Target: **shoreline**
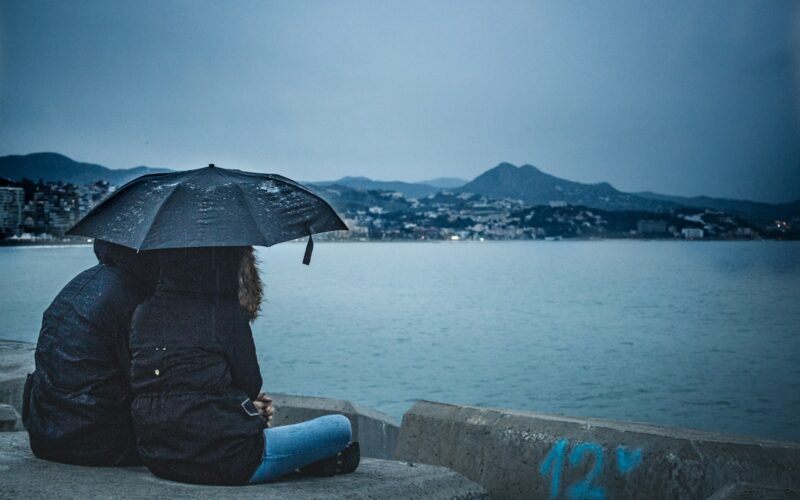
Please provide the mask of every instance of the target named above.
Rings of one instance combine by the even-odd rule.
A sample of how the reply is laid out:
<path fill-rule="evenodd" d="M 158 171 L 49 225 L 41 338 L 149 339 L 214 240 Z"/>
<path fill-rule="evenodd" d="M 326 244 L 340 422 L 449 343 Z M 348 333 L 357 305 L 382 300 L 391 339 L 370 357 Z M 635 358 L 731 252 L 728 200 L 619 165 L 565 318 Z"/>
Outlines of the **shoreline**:
<path fill-rule="evenodd" d="M 478 240 L 421 240 L 399 239 L 375 240 L 331 240 L 316 238 L 315 244 L 339 243 L 344 244 L 366 243 L 373 244 L 398 243 L 411 244 L 491 244 L 501 243 L 506 244 L 555 243 L 615 242 L 619 241 L 630 242 L 686 243 L 718 243 L 722 242 L 737 243 L 763 243 L 767 242 L 796 243 L 800 240 L 786 239 L 686 239 L 646 238 L 565 238 L 558 240 L 547 240 L 543 239 L 529 240 L 516 239 Z M 43 248 L 89 247 L 94 244 L 90 242 L 72 242 L 66 241 L 54 243 L 47 242 L 35 243 L 28 242 L 12 243 L 0 241 L 0 248 Z M 283 243 L 298 244 L 305 244 L 305 240 L 294 240 Z"/>

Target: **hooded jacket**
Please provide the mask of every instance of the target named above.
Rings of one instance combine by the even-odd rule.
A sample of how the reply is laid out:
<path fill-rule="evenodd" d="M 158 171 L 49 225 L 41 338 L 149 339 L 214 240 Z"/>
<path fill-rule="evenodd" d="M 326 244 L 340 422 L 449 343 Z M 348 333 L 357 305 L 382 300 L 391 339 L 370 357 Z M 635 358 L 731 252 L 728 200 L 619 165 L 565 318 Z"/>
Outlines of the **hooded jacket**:
<path fill-rule="evenodd" d="M 79 274 L 64 287 L 45 311 L 35 353 L 35 370 L 26 384 L 23 421 L 29 434 L 31 450 L 40 458 L 72 464 L 89 465 L 126 465 L 138 462 L 130 416 L 129 367 L 127 343 L 132 314 L 137 306 L 153 292 L 158 274 L 156 256 L 148 252 L 137 253 L 125 247 L 96 240 L 94 248 L 99 264 Z"/>
<path fill-rule="evenodd" d="M 259 393 L 262 382 L 247 312 L 240 302 L 240 275 L 247 253 L 246 247 L 163 250 L 159 252 L 160 279 L 155 294 L 138 308 L 134 316 L 130 339 L 131 356 L 132 416 L 138 440 L 138 449 L 146 466 L 157 476 L 178 481 L 211 484 L 246 484 L 261 461 L 264 447 L 263 424 L 252 403 Z"/>

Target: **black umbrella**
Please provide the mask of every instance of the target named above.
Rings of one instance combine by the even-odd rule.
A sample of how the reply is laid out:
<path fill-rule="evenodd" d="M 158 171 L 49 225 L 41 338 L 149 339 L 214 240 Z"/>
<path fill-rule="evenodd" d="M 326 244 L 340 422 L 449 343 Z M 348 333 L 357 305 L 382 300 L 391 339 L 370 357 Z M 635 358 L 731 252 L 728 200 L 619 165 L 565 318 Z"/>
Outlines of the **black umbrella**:
<path fill-rule="evenodd" d="M 92 210 L 66 233 L 105 240 L 139 250 L 193 247 L 261 245 L 268 246 L 305 236 L 309 237 L 304 263 L 308 264 L 313 247 L 312 234 L 337 230 L 347 230 L 346 225 L 327 202 L 300 184 L 280 175 L 252 173 L 210 166 L 204 168 L 180 172 L 145 175 L 129 182 Z"/>

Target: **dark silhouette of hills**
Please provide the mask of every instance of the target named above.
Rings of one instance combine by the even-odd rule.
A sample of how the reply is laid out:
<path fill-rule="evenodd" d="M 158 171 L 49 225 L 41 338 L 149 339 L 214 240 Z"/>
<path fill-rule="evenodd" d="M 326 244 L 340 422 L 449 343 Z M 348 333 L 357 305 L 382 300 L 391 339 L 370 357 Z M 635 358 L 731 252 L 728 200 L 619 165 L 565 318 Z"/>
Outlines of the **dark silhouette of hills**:
<path fill-rule="evenodd" d="M 750 201 L 707 197 L 687 197 L 664 195 L 650 192 L 634 193 L 621 192 L 608 183 L 587 184 L 565 180 L 546 173 L 531 165 L 525 165 L 518 167 L 508 163 L 503 163 L 485 172 L 457 190 L 485 195 L 490 197 L 519 199 L 530 205 L 546 205 L 556 202 L 607 210 L 639 210 L 661 212 L 673 210 L 679 207 L 695 207 L 728 212 L 761 223 L 771 222 L 777 219 L 787 219 L 800 214 L 800 200 L 784 204 L 773 204 Z"/>
<path fill-rule="evenodd" d="M 372 207 L 379 207 L 386 212 L 401 212 L 409 209 L 410 201 L 405 197 L 396 197 L 384 190 L 361 189 L 339 184 L 308 184 L 312 189 L 332 205 L 338 212 L 343 213 L 368 210 Z"/>
<path fill-rule="evenodd" d="M 441 177 L 433 179 L 424 181 L 420 181 L 419 184 L 424 184 L 443 189 L 455 189 L 460 187 L 468 183 L 469 181 L 460 178 L 450 177 Z"/>
<path fill-rule="evenodd" d="M 405 196 L 409 198 L 421 198 L 435 193 L 441 191 L 441 188 L 431 185 L 420 183 L 413 183 L 398 181 L 378 181 L 370 179 L 366 177 L 352 177 L 348 176 L 334 181 L 322 181 L 312 183 L 318 186 L 327 186 L 336 185 L 349 187 L 354 189 L 367 190 L 380 190 L 401 192 Z"/>
<path fill-rule="evenodd" d="M 311 182 L 307 183 L 319 186 L 329 186 L 333 185 L 344 186 L 355 189 L 366 190 L 381 190 L 397 192 L 401 192 L 406 198 L 419 198 L 431 195 L 444 190 L 453 190 L 462 186 L 470 182 L 463 179 L 452 177 L 441 177 L 425 181 L 415 182 L 393 181 L 384 181 L 374 180 L 363 176 L 359 177 L 348 176 L 334 181 L 327 181 Z"/>
<path fill-rule="evenodd" d="M 791 203 L 775 204 L 701 196 L 691 197 L 664 195 L 650 192 L 630 193 L 621 192 L 608 183 L 588 184 L 562 179 L 546 173 L 531 165 L 516 166 L 509 163 L 501 163 L 468 182 L 454 178 L 440 178 L 425 182 L 379 181 L 363 177 L 344 177 L 338 180 L 309 183 L 321 188 L 332 187 L 366 191 L 385 191 L 400 192 L 407 198 L 423 198 L 444 191 L 460 193 L 473 193 L 496 199 L 503 198 L 518 199 L 529 205 L 563 204 L 613 211 L 626 210 L 656 212 L 670 212 L 682 207 L 695 207 L 728 212 L 758 223 L 769 223 L 779 219 L 789 219 L 800 214 L 800 200 Z M 111 169 L 95 164 L 78 162 L 58 153 L 34 153 L 26 155 L 12 155 L 0 157 L 0 177 L 16 180 L 27 178 L 32 180 L 59 181 L 77 184 L 84 184 L 104 180 L 118 186 L 144 174 L 170 171 L 169 169 L 140 166 L 128 169 Z"/>
<path fill-rule="evenodd" d="M 622 192 L 605 182 L 597 184 L 585 184 L 562 179 L 546 173 L 531 165 L 518 167 L 509 163 L 502 163 L 485 172 L 456 190 L 462 192 L 475 193 L 495 198 L 507 198 L 518 199 L 530 205 L 545 205 L 562 202 L 571 205 L 577 205 L 607 210 L 632 210 L 663 211 L 680 206 L 678 203 L 668 200 L 646 198 Z"/>
<path fill-rule="evenodd" d="M 100 165 L 75 161 L 61 154 L 45 152 L 25 155 L 12 155 L 0 157 L 0 177 L 16 180 L 27 178 L 31 180 L 60 181 L 81 185 L 103 180 L 115 185 L 119 186 L 141 175 L 171 171 L 167 169 L 142 166 L 126 169 L 110 169 Z"/>
<path fill-rule="evenodd" d="M 772 222 L 776 219 L 787 219 L 794 215 L 800 214 L 800 200 L 788 203 L 778 204 L 773 204 L 743 200 L 710 197 L 706 196 L 690 197 L 667 195 L 649 192 L 634 193 L 640 197 L 657 200 L 669 201 L 685 206 L 707 208 L 746 216 L 751 220 L 762 222 Z"/>

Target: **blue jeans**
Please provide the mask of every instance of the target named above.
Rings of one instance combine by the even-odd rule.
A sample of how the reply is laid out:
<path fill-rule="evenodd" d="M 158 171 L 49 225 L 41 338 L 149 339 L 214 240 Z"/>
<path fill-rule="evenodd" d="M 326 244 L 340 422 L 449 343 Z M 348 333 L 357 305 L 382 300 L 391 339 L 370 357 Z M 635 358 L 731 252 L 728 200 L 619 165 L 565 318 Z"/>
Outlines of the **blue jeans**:
<path fill-rule="evenodd" d="M 264 429 L 265 447 L 262 462 L 248 482 L 252 484 L 265 482 L 273 480 L 313 462 L 333 456 L 348 445 L 352 437 L 351 425 L 347 417 L 340 415 L 328 415 L 297 424 Z"/>

